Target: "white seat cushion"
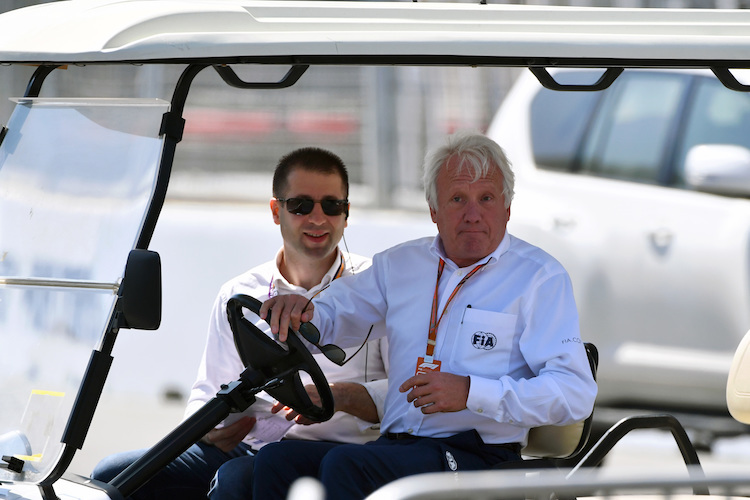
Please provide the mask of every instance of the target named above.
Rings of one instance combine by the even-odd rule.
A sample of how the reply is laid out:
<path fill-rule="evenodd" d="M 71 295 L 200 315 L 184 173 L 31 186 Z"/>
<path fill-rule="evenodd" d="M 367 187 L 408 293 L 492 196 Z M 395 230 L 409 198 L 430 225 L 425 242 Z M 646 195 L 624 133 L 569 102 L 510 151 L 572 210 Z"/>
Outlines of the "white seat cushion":
<path fill-rule="evenodd" d="M 738 421 L 745 424 L 750 424 L 750 331 L 748 331 L 739 345 L 735 353 L 728 377 L 726 393 L 727 404 L 730 414 Z"/>
<path fill-rule="evenodd" d="M 583 421 L 577 423 L 563 426 L 543 426 L 530 429 L 527 444 L 522 451 L 522 455 L 538 458 L 565 458 L 572 454 L 576 449 L 581 439 L 585 422 Z"/>

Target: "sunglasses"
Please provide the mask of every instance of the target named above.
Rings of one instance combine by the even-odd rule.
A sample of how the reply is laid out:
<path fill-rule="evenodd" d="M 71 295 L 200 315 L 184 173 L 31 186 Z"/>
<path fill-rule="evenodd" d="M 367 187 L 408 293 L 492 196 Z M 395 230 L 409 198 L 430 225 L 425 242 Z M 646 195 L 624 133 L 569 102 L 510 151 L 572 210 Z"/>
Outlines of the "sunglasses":
<path fill-rule="evenodd" d="M 288 212 L 297 215 L 307 215 L 312 212 L 315 204 L 319 203 L 325 215 L 330 216 L 338 216 L 344 214 L 348 215 L 348 200 L 325 199 L 318 201 L 308 198 L 289 198 L 287 199 L 277 198 L 278 202 L 285 203 Z"/>
<path fill-rule="evenodd" d="M 320 331 L 311 323 L 307 322 L 300 325 L 299 333 L 309 342 L 318 348 L 325 357 L 334 363 L 340 366 L 344 365 L 357 355 L 367 342 L 374 326 L 371 326 L 363 342 L 354 354 L 347 359 L 345 351 L 340 347 L 333 344 L 320 345 Z"/>

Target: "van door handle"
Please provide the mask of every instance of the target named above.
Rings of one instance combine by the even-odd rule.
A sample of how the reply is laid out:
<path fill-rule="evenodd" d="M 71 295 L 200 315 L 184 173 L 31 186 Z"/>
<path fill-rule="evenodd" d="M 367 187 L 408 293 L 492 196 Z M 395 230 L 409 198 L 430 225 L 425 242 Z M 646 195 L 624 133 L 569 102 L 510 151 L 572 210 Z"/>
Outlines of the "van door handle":
<path fill-rule="evenodd" d="M 554 216 L 552 220 L 552 224 L 554 229 L 559 230 L 569 230 L 574 228 L 578 224 L 575 218 L 568 216 Z"/>
<path fill-rule="evenodd" d="M 658 251 L 663 251 L 667 249 L 671 244 L 674 236 L 672 231 L 667 228 L 661 227 L 648 233 L 649 239 L 653 247 Z"/>

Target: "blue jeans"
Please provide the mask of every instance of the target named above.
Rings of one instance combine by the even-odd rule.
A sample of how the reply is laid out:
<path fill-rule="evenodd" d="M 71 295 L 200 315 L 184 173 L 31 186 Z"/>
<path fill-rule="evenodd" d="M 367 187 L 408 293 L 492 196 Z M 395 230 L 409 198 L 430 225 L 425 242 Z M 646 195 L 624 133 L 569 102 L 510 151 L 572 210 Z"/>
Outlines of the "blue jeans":
<path fill-rule="evenodd" d="M 490 468 L 502 462 L 520 460 L 520 456 L 515 449 L 498 445 L 485 445 L 475 431 L 468 431 L 446 438 L 417 438 L 393 439 L 383 436 L 375 441 L 365 444 L 342 444 L 288 440 L 264 446 L 257 454 L 254 461 L 253 500 L 279 500 L 286 498 L 290 486 L 298 477 L 309 476 L 316 477 L 322 482 L 329 500 L 353 500 L 362 499 L 380 487 L 398 478 L 427 472 L 481 470 Z"/>
<path fill-rule="evenodd" d="M 205 500 L 211 479 L 222 464 L 234 458 L 243 457 L 252 452 L 249 446 L 241 443 L 227 454 L 214 446 L 199 442 L 192 446 L 171 463 L 161 470 L 151 479 L 129 497 L 133 500 L 161 500 L 173 498 L 183 500 Z M 107 483 L 144 454 L 147 450 L 135 450 L 111 455 L 102 460 L 95 468 L 92 474 L 92 478 Z"/>

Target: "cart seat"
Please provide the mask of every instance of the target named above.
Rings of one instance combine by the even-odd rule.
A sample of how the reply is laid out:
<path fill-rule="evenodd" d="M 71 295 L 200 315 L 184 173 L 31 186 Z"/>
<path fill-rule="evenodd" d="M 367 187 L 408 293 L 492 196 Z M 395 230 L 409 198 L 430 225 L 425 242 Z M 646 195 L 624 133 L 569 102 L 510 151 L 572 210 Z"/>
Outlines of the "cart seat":
<path fill-rule="evenodd" d="M 730 369 L 727 382 L 726 397 L 728 409 L 733 418 L 742 423 L 746 424 L 750 424 L 750 331 L 748 331 L 740 343 L 735 353 Z"/>

